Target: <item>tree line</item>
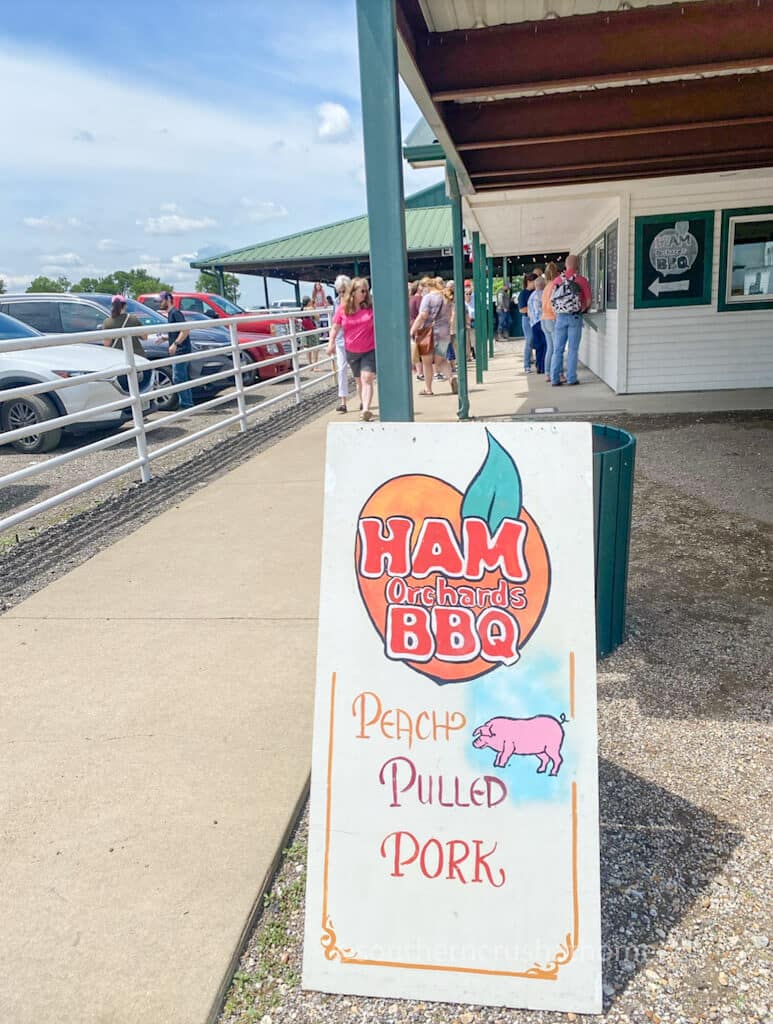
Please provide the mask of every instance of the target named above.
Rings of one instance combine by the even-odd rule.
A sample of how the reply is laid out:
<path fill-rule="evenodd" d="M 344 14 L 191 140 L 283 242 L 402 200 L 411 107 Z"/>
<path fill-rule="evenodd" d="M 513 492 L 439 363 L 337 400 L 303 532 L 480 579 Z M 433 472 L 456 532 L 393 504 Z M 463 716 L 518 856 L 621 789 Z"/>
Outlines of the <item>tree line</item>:
<path fill-rule="evenodd" d="M 134 268 L 127 271 L 115 271 L 102 277 L 84 277 L 74 283 L 64 276 L 53 278 L 43 275 L 36 276 L 26 289 L 26 293 L 53 293 L 78 292 L 112 294 L 122 294 L 132 298 L 142 294 L 156 293 L 163 290 L 173 291 L 173 286 L 152 275 L 144 268 Z M 194 291 L 219 293 L 219 282 L 216 275 L 204 272 L 199 275 Z M 225 282 L 224 297 L 238 303 L 240 291 L 238 277 L 232 274 L 224 274 Z M 0 295 L 7 291 L 4 280 L 0 277 Z"/>

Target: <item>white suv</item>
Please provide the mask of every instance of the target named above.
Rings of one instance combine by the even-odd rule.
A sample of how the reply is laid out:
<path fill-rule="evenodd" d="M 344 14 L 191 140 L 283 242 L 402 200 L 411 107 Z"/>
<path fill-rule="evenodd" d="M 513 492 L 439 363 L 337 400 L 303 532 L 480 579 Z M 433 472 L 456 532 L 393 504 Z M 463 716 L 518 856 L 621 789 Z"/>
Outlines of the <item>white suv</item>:
<path fill-rule="evenodd" d="M 125 367 L 123 351 L 86 344 L 75 344 L 61 347 L 47 347 L 11 352 L 0 352 L 0 432 L 29 427 L 50 419 L 91 409 L 116 401 L 119 396 L 128 395 L 128 382 L 125 376 L 117 373 L 104 380 L 96 380 L 46 393 L 1 400 L 4 390 L 97 372 L 117 371 Z M 119 426 L 132 415 L 128 404 L 124 409 L 98 412 L 65 429 L 73 430 L 108 429 Z M 19 438 L 11 443 L 19 450 L 31 454 L 51 451 L 59 444 L 63 432 L 61 428 Z M 10 316 L 0 313 L 0 342 L 41 337 L 40 333 Z M 136 357 L 141 392 L 150 392 L 153 385 L 153 374 L 149 360 Z M 149 408 L 150 397 L 143 399 L 143 409 Z"/>

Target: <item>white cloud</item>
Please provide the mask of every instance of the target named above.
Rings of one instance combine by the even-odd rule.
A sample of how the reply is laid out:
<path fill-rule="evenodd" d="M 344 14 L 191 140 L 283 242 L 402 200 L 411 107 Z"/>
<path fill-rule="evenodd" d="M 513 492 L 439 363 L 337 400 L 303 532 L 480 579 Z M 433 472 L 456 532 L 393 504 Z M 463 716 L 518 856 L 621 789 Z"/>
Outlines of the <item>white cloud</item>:
<path fill-rule="evenodd" d="M 178 205 L 174 202 L 165 202 L 160 205 L 161 212 L 174 213 L 178 211 Z"/>
<path fill-rule="evenodd" d="M 22 222 L 27 227 L 35 229 L 61 231 L 67 228 L 77 228 L 81 227 L 81 223 L 79 219 L 74 217 L 70 217 L 62 219 L 49 216 L 39 217 L 25 217 Z"/>
<path fill-rule="evenodd" d="M 213 219 L 208 217 L 198 218 L 180 215 L 181 214 L 163 214 L 158 217 L 150 217 L 143 221 L 136 222 L 142 226 L 144 231 L 149 234 L 168 235 L 180 234 L 192 231 L 215 226 L 217 222 Z"/>
<path fill-rule="evenodd" d="M 96 244 L 97 250 L 101 252 L 118 253 L 128 253 L 136 251 L 135 247 L 131 246 L 124 242 L 110 238 L 102 238 Z"/>
<path fill-rule="evenodd" d="M 346 108 L 339 104 L 330 102 L 326 102 L 319 105 L 316 110 L 318 120 L 317 129 L 317 137 L 324 141 L 338 141 L 348 138 L 352 132 L 352 124 L 350 116 Z"/>
<path fill-rule="evenodd" d="M 19 274 L 21 275 L 10 274 L 0 271 L 0 278 L 4 283 L 7 290 L 11 292 L 24 290 L 28 286 L 34 275 L 32 274 Z"/>
<path fill-rule="evenodd" d="M 73 141 L 89 143 L 95 143 L 97 139 L 94 133 L 88 130 L 78 130 L 73 136 Z"/>
<path fill-rule="evenodd" d="M 240 200 L 241 207 L 246 210 L 246 216 L 249 221 L 257 222 L 274 219 L 282 218 L 288 216 L 288 210 L 284 205 L 271 201 L 263 201 L 253 200 L 245 197 Z"/>
<path fill-rule="evenodd" d="M 79 255 L 73 252 L 59 252 L 61 253 L 48 254 L 41 256 L 41 263 L 49 265 L 56 265 L 62 267 L 71 267 L 82 266 L 83 261 Z"/>

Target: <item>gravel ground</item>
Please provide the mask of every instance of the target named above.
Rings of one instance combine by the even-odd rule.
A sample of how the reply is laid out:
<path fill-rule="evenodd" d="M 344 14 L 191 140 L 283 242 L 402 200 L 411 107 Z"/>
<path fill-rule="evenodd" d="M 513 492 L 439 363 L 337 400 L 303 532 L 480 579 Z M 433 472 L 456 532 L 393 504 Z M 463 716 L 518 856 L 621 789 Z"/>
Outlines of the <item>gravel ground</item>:
<path fill-rule="evenodd" d="M 749 415 L 614 418 L 608 421 L 637 433 L 639 444 L 628 606 L 629 640 L 599 666 L 602 921 L 604 944 L 604 1020 L 610 1024 L 773 1023 L 770 1007 L 771 921 L 770 665 L 773 616 L 771 609 L 771 418 Z M 316 1024 L 345 1021 L 474 1024 L 557 1024 L 575 1015 L 329 995 L 300 990 L 306 833 L 304 812 L 226 998 L 219 1024 L 246 1022 Z"/>
<path fill-rule="evenodd" d="M 135 459 L 137 455 L 135 439 L 130 438 L 108 449 L 92 453 L 38 475 L 25 482 L 0 489 L 0 518 L 13 513 Z M 42 530 L 53 524 L 60 523 L 75 513 L 96 507 L 109 496 L 119 494 L 134 487 L 139 479 L 139 471 L 135 470 L 35 517 L 15 529 L 0 535 L 0 550 Z M 196 431 L 206 428 L 236 412 L 235 392 L 231 389 L 234 400 L 209 410 L 198 410 L 191 416 L 148 433 L 149 448 L 151 452 Z M 26 455 L 8 446 L 0 446 L 0 476 L 85 446 L 110 434 L 93 432 L 79 435 L 66 434 L 59 447 L 49 454 Z M 293 407 L 292 382 L 265 385 L 257 394 L 247 396 L 247 406 L 256 411 L 250 417 L 251 426 L 265 423 L 280 411 Z M 152 466 L 153 475 L 164 473 L 191 460 L 192 454 L 214 448 L 225 439 L 238 437 L 239 425 L 235 424 L 161 457 Z M 329 391 L 332 380 L 323 380 L 303 393 L 304 401 L 321 390 Z M 265 409 L 259 407 L 279 395 L 287 395 L 287 401 L 279 401 Z M 150 413 L 148 420 L 150 424 L 162 418 L 163 413 Z M 301 379 L 310 383 L 315 378 L 307 374 Z"/>

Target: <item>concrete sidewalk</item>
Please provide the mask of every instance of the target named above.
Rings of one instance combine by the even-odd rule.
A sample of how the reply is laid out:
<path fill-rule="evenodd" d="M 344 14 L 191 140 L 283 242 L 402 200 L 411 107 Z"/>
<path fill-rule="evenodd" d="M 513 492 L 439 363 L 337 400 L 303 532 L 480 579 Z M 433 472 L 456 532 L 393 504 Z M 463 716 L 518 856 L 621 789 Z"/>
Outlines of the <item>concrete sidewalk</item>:
<path fill-rule="evenodd" d="M 0 1020 L 5 1024 L 140 1024 L 197 1024 L 206 1020 L 248 918 L 303 793 L 309 769 L 317 619 L 325 422 L 323 417 L 210 485 L 57 581 L 0 618 L 3 682 L 0 782 L 2 809 L 0 916 Z"/>
<path fill-rule="evenodd" d="M 203 1024 L 228 977 L 230 964 L 304 792 L 309 769 L 317 623 L 325 428 L 331 416 L 318 419 L 108 548 L 0 618 L 3 682 L 0 781 L 3 821 L 0 849 L 4 882 L 0 890 L 1 1024 Z M 560 412 L 681 411 L 681 396 L 616 396 L 594 379 L 578 388 L 552 389 L 518 369 L 519 344 L 504 344 L 481 386 L 471 381 L 472 414 L 480 419 L 524 415 L 560 393 Z M 444 394 L 416 399 L 417 421 L 456 419 L 456 399 L 443 384 Z M 734 407 L 728 391 L 701 394 L 701 409 L 771 407 L 771 391 L 750 399 L 743 391 Z"/>

